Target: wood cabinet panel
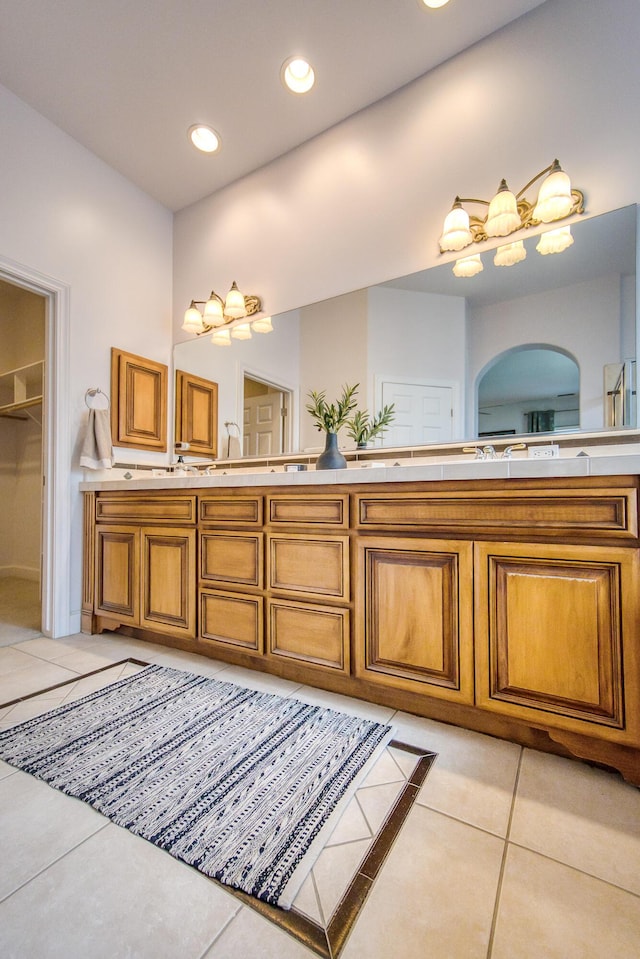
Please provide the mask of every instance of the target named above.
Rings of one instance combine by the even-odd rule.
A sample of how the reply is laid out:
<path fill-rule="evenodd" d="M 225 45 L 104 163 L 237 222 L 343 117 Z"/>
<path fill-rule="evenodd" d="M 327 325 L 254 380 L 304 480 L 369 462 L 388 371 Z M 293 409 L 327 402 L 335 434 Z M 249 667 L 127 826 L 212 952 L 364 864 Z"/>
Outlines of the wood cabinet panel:
<path fill-rule="evenodd" d="M 188 525 L 196 523 L 196 496 L 192 494 L 162 495 L 147 492 L 133 493 L 115 491 L 111 493 L 101 493 L 96 500 L 96 518 L 101 523 L 112 522 L 121 523 L 125 522 L 143 524 L 155 523 Z"/>
<path fill-rule="evenodd" d="M 228 592 L 203 590 L 200 594 L 200 640 L 211 645 L 219 644 L 238 647 L 262 653 L 264 648 L 263 633 L 263 597 Z"/>
<path fill-rule="evenodd" d="M 356 676 L 406 689 L 418 689 L 433 695 L 465 702 L 473 702 L 472 543 L 429 540 L 390 538 L 361 538 L 358 543 L 357 573 L 358 587 L 356 626 Z"/>
<path fill-rule="evenodd" d="M 638 565 L 636 551 L 610 548 L 477 543 L 476 636 L 477 662 L 476 699 L 481 707 L 574 730 L 607 726 L 612 737 L 634 736 L 625 713 L 624 697 L 626 652 L 633 662 L 637 633 L 637 587 Z M 634 682 L 629 673 L 628 693 L 633 695 Z"/>
<path fill-rule="evenodd" d="M 142 528 L 141 533 L 142 597 L 140 625 L 163 632 L 171 632 L 178 630 L 181 634 L 194 637 L 196 633 L 195 594 L 196 573 L 195 556 L 196 535 L 195 530 L 178 531 L 174 529 L 150 529 Z"/>
<path fill-rule="evenodd" d="M 262 526 L 263 520 L 263 501 L 261 496 L 254 495 L 244 496 L 213 496 L 205 494 L 200 497 L 199 504 L 200 520 L 203 524 L 221 527 L 235 526 L 240 525 Z"/>
<path fill-rule="evenodd" d="M 587 535 L 591 538 L 632 538 L 638 536 L 637 495 L 635 487 L 612 489 L 608 488 L 511 490 L 467 490 L 459 492 L 387 493 L 359 494 L 356 498 L 357 527 L 364 529 L 396 528 L 400 530 L 459 531 L 479 535 L 490 533 L 533 535 L 561 531 L 567 533 Z"/>
<path fill-rule="evenodd" d="M 267 495 L 267 510 L 268 522 L 275 526 L 330 526 L 344 528 L 349 528 L 349 494 L 341 494 L 321 496 L 282 494 Z"/>
<path fill-rule="evenodd" d="M 217 457 L 218 435 L 218 384 L 178 369 L 176 375 L 175 400 L 175 443 L 190 443 L 189 454 Z"/>
<path fill-rule="evenodd" d="M 245 587 L 250 586 L 263 588 L 263 533 L 228 532 L 202 532 L 200 539 L 200 579 L 204 583 L 238 584 Z"/>
<path fill-rule="evenodd" d="M 111 352 L 111 426 L 114 445 L 130 448 L 152 449 L 164 452 L 167 448 L 167 386 L 168 366 L 113 348 Z"/>
<path fill-rule="evenodd" d="M 140 564 L 139 531 L 134 528 L 97 526 L 95 538 L 95 609 L 100 614 L 111 617 L 116 617 L 120 622 L 134 624 L 139 623 Z"/>
<path fill-rule="evenodd" d="M 311 536 L 269 534 L 268 539 L 268 584 L 271 589 L 297 594 L 305 594 L 310 597 L 331 598 L 349 601 L 349 538 L 345 536 L 324 536 L 318 539 Z"/>
<path fill-rule="evenodd" d="M 349 673 L 349 613 L 347 609 L 335 608 L 271 599 L 268 603 L 268 629 L 267 648 L 270 656 L 294 660 Z"/>

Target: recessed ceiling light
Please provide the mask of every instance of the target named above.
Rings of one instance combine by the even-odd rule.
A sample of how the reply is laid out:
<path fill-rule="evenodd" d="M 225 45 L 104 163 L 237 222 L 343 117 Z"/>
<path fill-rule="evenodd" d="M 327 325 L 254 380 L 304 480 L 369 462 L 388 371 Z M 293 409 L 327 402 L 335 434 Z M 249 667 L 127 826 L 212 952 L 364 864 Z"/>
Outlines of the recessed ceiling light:
<path fill-rule="evenodd" d="M 283 65 L 281 69 L 281 78 L 286 87 L 293 93 L 302 94 L 307 92 L 313 87 L 315 80 L 315 76 L 314 71 L 310 64 L 303 58 L 296 56 L 288 59 Z"/>
<path fill-rule="evenodd" d="M 419 0 L 419 3 L 432 9 L 436 9 L 441 7 L 445 5 L 449 0 Z"/>
<path fill-rule="evenodd" d="M 210 127 L 206 125 L 198 124 L 190 127 L 188 132 L 189 138 L 194 146 L 200 151 L 208 153 L 213 153 L 220 149 L 221 143 L 220 136 Z"/>

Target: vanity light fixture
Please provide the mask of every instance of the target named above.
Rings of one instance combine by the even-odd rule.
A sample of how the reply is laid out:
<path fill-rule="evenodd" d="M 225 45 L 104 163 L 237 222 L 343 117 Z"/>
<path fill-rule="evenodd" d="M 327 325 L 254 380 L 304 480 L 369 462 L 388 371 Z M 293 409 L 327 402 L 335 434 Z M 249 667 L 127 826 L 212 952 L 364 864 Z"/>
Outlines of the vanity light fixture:
<path fill-rule="evenodd" d="M 283 64 L 281 70 L 281 78 L 283 83 L 290 92 L 297 94 L 303 94 L 309 92 L 315 83 L 315 74 L 313 68 L 307 60 L 299 56 L 294 56 L 286 60 Z"/>
<path fill-rule="evenodd" d="M 491 237 L 508 236 L 519 230 L 543 223 L 550 223 L 584 211 L 584 196 L 582 192 L 572 188 L 569 177 L 561 168 L 557 159 L 553 163 L 537 174 L 515 195 L 503 179 L 495 196 L 489 201 L 481 199 L 456 197 L 451 210 L 445 220 L 439 243 L 441 252 L 460 251 L 472 243 L 484 241 Z M 483 218 L 469 214 L 462 205 L 467 203 L 481 204 L 488 207 L 487 216 Z M 523 194 L 543 176 L 543 181 L 535 204 L 527 200 Z"/>
<path fill-rule="evenodd" d="M 253 331 L 259 333 L 269 333 L 273 328 L 270 316 L 256 316 L 262 309 L 260 298 L 254 295 L 243 295 L 234 281 L 224 301 L 214 290 L 207 301 L 192 300 L 184 315 L 182 329 L 186 332 L 193 333 L 199 336 L 211 332 L 212 342 L 218 345 L 231 345 L 231 337 L 238 339 L 250 339 Z M 203 311 L 197 308 L 203 305 Z M 252 321 L 247 317 L 255 317 Z"/>
<path fill-rule="evenodd" d="M 221 139 L 218 133 L 214 129 L 207 125 L 201 124 L 191 125 L 188 131 L 188 135 L 191 142 L 198 150 L 207 153 L 215 153 L 220 149 L 221 143 Z"/>

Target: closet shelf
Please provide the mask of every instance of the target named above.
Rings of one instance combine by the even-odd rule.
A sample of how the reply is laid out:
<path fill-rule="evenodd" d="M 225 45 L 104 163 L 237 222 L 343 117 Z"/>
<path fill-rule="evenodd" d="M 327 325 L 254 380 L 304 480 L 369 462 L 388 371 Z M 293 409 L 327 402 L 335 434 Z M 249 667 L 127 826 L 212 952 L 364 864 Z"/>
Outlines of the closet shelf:
<path fill-rule="evenodd" d="M 37 362 L 18 368 L 0 374 L 0 415 L 22 419 L 28 418 L 29 414 L 23 416 L 19 413 L 42 403 L 44 386 L 44 361 Z"/>

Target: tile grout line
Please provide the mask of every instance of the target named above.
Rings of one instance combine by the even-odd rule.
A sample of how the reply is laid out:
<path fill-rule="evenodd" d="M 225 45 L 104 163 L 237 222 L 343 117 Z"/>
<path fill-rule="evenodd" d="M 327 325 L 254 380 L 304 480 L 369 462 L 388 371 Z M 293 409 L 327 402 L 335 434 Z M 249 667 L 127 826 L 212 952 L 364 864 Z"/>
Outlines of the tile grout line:
<path fill-rule="evenodd" d="M 111 820 L 106 820 L 104 824 L 100 826 L 77 843 L 55 858 L 29 878 L 23 881 L 5 896 L 0 899 L 0 904 L 4 903 L 17 893 L 23 889 L 73 852 L 82 846 L 88 841 L 100 833 L 111 824 Z"/>
<path fill-rule="evenodd" d="M 509 841 L 509 845 L 522 850 L 547 861 L 562 866 L 590 879 L 603 883 L 611 888 L 632 896 L 640 901 L 640 892 L 635 892 L 625 887 L 603 878 L 564 861 L 517 842 Z"/>
<path fill-rule="evenodd" d="M 504 838 L 504 846 L 497 885 L 487 953 L 487 959 L 491 959 L 494 943 L 499 909 L 506 866 L 506 862 L 509 846 L 509 838 L 513 820 L 518 789 L 524 753 L 524 747 L 521 747 L 514 785 L 511 805 L 506 832 Z"/>
<path fill-rule="evenodd" d="M 221 937 L 245 908 L 244 905 L 236 900 L 238 907 L 236 910 L 222 926 L 218 931 L 210 942 L 205 948 L 203 952 L 196 959 L 204 959 L 209 955 L 211 951 L 219 941 Z"/>

